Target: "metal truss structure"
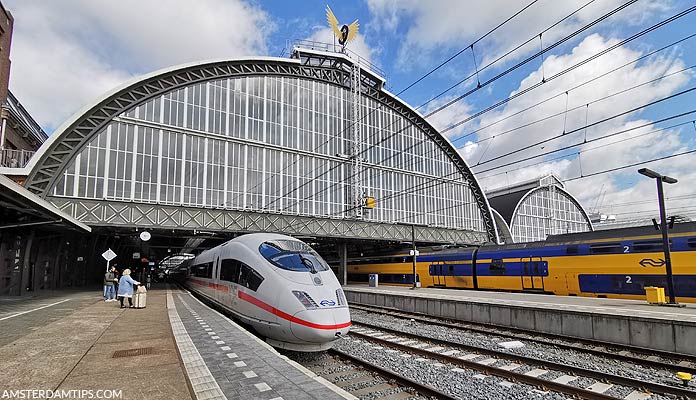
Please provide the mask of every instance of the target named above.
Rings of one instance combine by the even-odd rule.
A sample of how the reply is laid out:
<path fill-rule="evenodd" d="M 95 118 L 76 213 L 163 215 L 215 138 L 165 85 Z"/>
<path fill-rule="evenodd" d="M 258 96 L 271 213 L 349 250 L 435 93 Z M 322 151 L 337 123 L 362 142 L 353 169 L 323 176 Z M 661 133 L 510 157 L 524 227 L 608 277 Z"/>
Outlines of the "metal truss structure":
<path fill-rule="evenodd" d="M 51 198 L 51 202 L 64 212 L 92 226 L 184 229 L 188 230 L 201 229 L 218 232 L 283 232 L 287 234 L 353 239 L 374 239 L 400 241 L 412 241 L 412 225 L 379 223 L 350 219 L 336 219 L 294 215 L 274 214 L 228 210 L 205 209 L 189 207 L 138 204 L 127 202 L 76 200 L 63 198 Z M 416 241 L 432 243 L 482 243 L 488 241 L 485 233 L 423 226 L 415 226 L 413 234 Z"/>
<path fill-rule="evenodd" d="M 74 119 L 45 144 L 39 152 L 26 181 L 26 188 L 51 202 L 70 215 L 90 225 L 106 225 L 185 228 L 199 228 L 207 230 L 270 231 L 335 237 L 404 240 L 411 240 L 411 227 L 403 225 L 353 220 L 279 214 L 130 203 L 52 197 L 50 193 L 60 174 L 84 146 L 108 124 L 123 113 L 158 96 L 189 85 L 222 78 L 252 76 L 293 77 L 321 81 L 351 89 L 353 64 L 344 54 L 298 51 L 294 53 L 294 59 L 266 58 L 211 62 L 186 66 L 159 72 L 117 90 Z M 435 243 L 468 243 L 497 242 L 497 235 L 490 207 L 485 195 L 468 166 L 451 143 L 420 115 L 399 99 L 383 90 L 384 80 L 363 68 L 360 73 L 361 93 L 390 108 L 420 129 L 444 152 L 471 188 L 485 228 L 484 232 L 416 226 L 417 240 Z"/>

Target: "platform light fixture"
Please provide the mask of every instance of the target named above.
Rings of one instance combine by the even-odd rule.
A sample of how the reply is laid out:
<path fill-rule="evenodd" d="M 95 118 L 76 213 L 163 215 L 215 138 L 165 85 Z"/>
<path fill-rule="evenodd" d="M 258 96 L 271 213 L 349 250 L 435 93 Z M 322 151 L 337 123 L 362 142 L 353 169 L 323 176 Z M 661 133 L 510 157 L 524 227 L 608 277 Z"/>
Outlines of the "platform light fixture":
<path fill-rule="evenodd" d="M 660 228 L 662 236 L 663 248 L 667 278 L 667 283 L 669 295 L 669 305 L 678 305 L 674 289 L 674 283 L 672 271 L 667 224 L 665 213 L 665 206 L 662 182 L 673 184 L 679 182 L 675 178 L 663 175 L 647 168 L 642 168 L 637 171 L 643 175 L 650 178 L 656 179 L 660 217 Z"/>

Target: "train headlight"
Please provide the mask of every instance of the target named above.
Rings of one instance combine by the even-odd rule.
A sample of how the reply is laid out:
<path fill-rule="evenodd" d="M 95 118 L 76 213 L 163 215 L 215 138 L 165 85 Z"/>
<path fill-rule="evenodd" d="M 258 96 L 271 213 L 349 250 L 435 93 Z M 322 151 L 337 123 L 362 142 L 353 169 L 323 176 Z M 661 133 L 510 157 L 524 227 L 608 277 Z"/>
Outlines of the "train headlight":
<path fill-rule="evenodd" d="M 344 293 L 341 288 L 340 288 L 336 290 L 337 302 L 339 306 L 346 306 L 347 304 L 347 302 Z"/>
<path fill-rule="evenodd" d="M 298 291 L 292 291 L 293 295 L 304 305 L 306 309 L 314 309 L 318 308 L 317 304 L 314 301 L 306 292 Z"/>

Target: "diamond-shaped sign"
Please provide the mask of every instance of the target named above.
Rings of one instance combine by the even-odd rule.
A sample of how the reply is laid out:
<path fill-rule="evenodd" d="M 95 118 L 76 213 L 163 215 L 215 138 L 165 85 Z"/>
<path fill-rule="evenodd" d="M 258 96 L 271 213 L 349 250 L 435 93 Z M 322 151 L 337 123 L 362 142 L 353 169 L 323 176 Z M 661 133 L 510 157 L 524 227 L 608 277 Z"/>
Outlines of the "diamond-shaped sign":
<path fill-rule="evenodd" d="M 110 261 L 116 257 L 117 255 L 110 248 L 102 254 L 102 256 L 106 261 Z"/>

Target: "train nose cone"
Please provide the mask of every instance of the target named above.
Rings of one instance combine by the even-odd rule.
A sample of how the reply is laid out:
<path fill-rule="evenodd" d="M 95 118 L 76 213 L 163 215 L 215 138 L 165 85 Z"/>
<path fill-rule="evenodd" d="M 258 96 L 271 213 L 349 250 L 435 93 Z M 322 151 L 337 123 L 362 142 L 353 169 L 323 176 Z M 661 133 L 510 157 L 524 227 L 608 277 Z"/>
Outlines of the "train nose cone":
<path fill-rule="evenodd" d="M 321 309 L 300 311 L 294 315 L 291 324 L 291 331 L 296 338 L 303 341 L 315 343 L 324 343 L 332 341 L 344 336 L 349 332 L 350 326 L 350 315 L 347 308 L 335 308 L 331 309 Z"/>

